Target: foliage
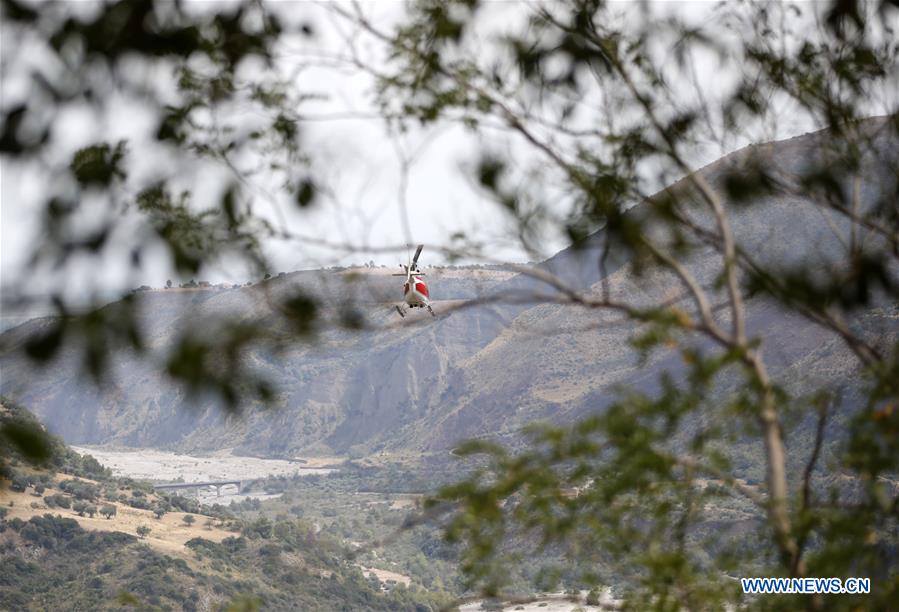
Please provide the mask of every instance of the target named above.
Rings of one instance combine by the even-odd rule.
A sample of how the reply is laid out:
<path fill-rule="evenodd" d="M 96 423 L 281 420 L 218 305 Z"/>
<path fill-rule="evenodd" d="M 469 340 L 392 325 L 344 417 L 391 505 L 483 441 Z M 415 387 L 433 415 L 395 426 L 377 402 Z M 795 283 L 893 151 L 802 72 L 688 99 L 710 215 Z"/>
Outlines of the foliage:
<path fill-rule="evenodd" d="M 70 475 L 97 480 L 107 480 L 111 478 L 111 471 L 101 465 L 91 455 L 80 455 L 67 447 L 60 437 L 48 433 L 30 412 L 5 397 L 0 397 L 0 456 L 0 477 L 9 477 L 12 473 L 11 468 L 8 464 L 9 459 L 26 461 L 34 465 L 56 471 L 64 472 Z M 35 474 L 32 478 L 39 479 L 39 475 Z M 26 435 L 21 432 L 31 432 Z M 26 478 L 23 473 L 20 478 Z"/>
<path fill-rule="evenodd" d="M 203 514 L 200 505 L 196 500 L 177 495 L 169 495 L 163 494 L 160 496 L 164 499 L 160 503 L 167 511 L 172 509 L 183 512 L 197 514 Z"/>
<path fill-rule="evenodd" d="M 344 22 L 389 45 L 389 58 L 375 67 L 352 58 L 377 78 L 378 104 L 393 127 L 454 121 L 469 129 L 496 128 L 509 137 L 483 150 L 470 178 L 508 216 L 524 246 L 533 251 L 547 235 L 565 235 L 577 248 L 599 241 L 602 284 L 584 292 L 541 268 L 527 271 L 548 300 L 622 318 L 633 327 L 632 345 L 646 361 L 664 352 L 683 372 L 619 393 L 602 413 L 576 423 L 532 430 L 524 448 L 511 449 L 480 440 L 457 451 L 480 460 L 480 470 L 436 495 L 427 512 L 445 515 L 446 538 L 459 545 L 470 586 L 498 595 L 510 576 L 503 561 L 521 562 L 528 542 L 567 559 L 567 573 L 549 568 L 538 578 L 549 585 L 559 576 L 594 587 L 610 566 L 626 583 L 624 606 L 634 608 L 814 607 L 822 604 L 812 597 L 742 600 L 728 578 L 736 571 L 788 576 L 870 575 L 880 587 L 870 597 L 827 600 L 835 607 L 886 607 L 898 598 L 895 540 L 899 510 L 899 410 L 899 354 L 894 323 L 897 299 L 897 116 L 894 104 L 897 76 L 894 3 L 831 2 L 822 16 L 815 5 L 737 3 L 723 6 L 700 24 L 653 12 L 649 2 L 622 16 L 611 2 L 583 1 L 525 4 L 508 19 L 490 20 L 483 1 L 414 1 L 394 31 L 379 31 L 356 6 L 331 9 Z M 31 267 L 62 279 L 79 258 L 98 258 L 127 243 L 129 274 L 140 273 L 147 253 L 162 248 L 180 275 L 195 275 L 232 256 L 261 277 L 268 272 L 260 240 L 291 236 L 253 213 L 247 157 L 272 170 L 299 209 L 309 209 L 326 190 L 307 172 L 298 107 L 307 99 L 268 68 L 288 28 L 308 35 L 309 25 L 288 26 L 258 3 L 242 2 L 195 13 L 178 4 L 114 1 L 76 20 L 61 3 L 40 12 L 16 0 L 4 0 L 4 33 L 14 54 L 9 60 L 38 95 L 8 104 L 2 111 L 0 151 L 11 160 L 38 164 L 49 185 Z M 162 373 L 194 397 L 213 397 L 229 411 L 275 400 L 275 386 L 252 367 L 248 351 L 276 354 L 295 339 L 309 340 L 320 327 L 322 307 L 307 294 L 282 295 L 272 302 L 274 321 L 220 319 L 187 329 L 164 354 L 150 354 L 136 295 L 77 314 L 63 293 L 54 296 L 55 316 L 15 348 L 46 367 L 67 348 L 78 352 L 86 376 L 102 384 L 118 354 L 158 359 Z M 838 387 L 788 392 L 747 310 L 768 305 L 812 322 L 850 350 L 864 397 L 843 403 Z M 120 97 L 159 110 L 148 150 L 175 160 L 162 178 L 135 176 L 133 143 L 94 141 L 61 160 L 49 154 L 55 119 L 86 103 L 101 113 Z M 837 228 L 834 244 L 782 258 L 738 243 L 732 225 L 760 201 L 808 201 Z M 825 130 L 819 152 L 787 170 L 753 149 L 708 176 L 694 167 L 691 154 L 708 142 L 750 142 L 783 115 Z M 3 419 L 0 448 L 5 477 L 11 457 L 39 463 L 59 458 L 39 426 Z M 296 541 L 305 528 L 261 516 L 242 524 L 241 533 L 271 575 L 284 571 L 277 529 Z M 379 601 L 355 573 L 315 583 L 317 591 L 353 605 L 413 605 L 404 592 Z M 211 207 L 182 189 L 197 161 L 216 165 L 229 179 Z M 647 295 L 618 296 L 605 280 L 610 252 Z M 704 89 L 696 76 L 697 53 L 721 62 L 733 81 Z M 150 559 L 142 588 L 152 600 L 167 562 Z M 100 492 L 77 480 L 60 483 L 86 507 Z M 158 72 L 172 76 L 176 89 L 124 76 Z M 77 223 L 88 199 L 102 211 L 96 224 Z M 725 534 L 716 520 L 724 509 L 744 517 Z M 245 134 L 234 116 L 262 116 L 261 128 Z M 813 442 L 801 457 L 790 446 L 799 431 Z M 22 53 L 45 54 L 51 61 L 32 71 Z M 762 449 L 745 471 L 739 465 L 748 443 Z M 675 281 L 675 296 L 649 291 L 664 279 Z M 871 310 L 882 311 L 880 330 L 865 328 Z M 11 481 L 21 491 L 32 484 L 24 472 Z M 837 414 L 848 426 L 838 433 L 827 425 Z M 13 297 L 28 302 L 25 286 L 12 288 Z M 276 607 L 285 601 L 272 596 L 261 604 Z M 20 558 L 16 576 L 31 567 Z"/>
<path fill-rule="evenodd" d="M 79 500 L 95 501 L 100 495 L 100 489 L 95 485 L 85 481 L 70 479 L 59 482 L 59 486 L 60 490 L 69 493 Z"/>
<path fill-rule="evenodd" d="M 45 495 L 44 500 L 48 508 L 53 508 L 57 507 L 67 509 L 71 507 L 70 497 L 65 495 L 57 494 L 46 496 Z"/>
<path fill-rule="evenodd" d="M 565 303 L 622 316 L 633 325 L 632 343 L 645 362 L 663 352 L 681 363 L 647 389 L 622 389 L 601 413 L 571 425 L 533 429 L 520 450 L 481 441 L 462 446 L 454 454 L 478 457 L 483 469 L 431 499 L 429 513 L 446 512 L 446 537 L 463 546 L 462 569 L 472 586 L 494 596 L 509 582 L 509 569 L 540 550 L 564 553 L 571 582 L 590 588 L 613 566 L 627 608 L 802 607 L 816 605 L 812 597 L 742 599 L 730 575 L 877 576 L 878 594 L 827 601 L 837 607 L 885 607 L 897 594 L 894 536 L 899 516 L 895 482 L 899 452 L 893 419 L 899 356 L 895 324 L 884 317 L 880 332 L 866 333 L 862 314 L 874 305 L 891 313 L 899 297 L 896 271 L 897 108 L 870 104 L 871 97 L 896 88 L 895 8 L 850 2 L 834 2 L 826 20 L 816 22 L 813 5 L 723 5 L 705 24 L 655 12 L 651 3 L 623 16 L 611 2 L 538 3 L 520 10 L 513 25 L 490 23 L 488 2 L 413 2 L 410 13 L 395 32 L 378 30 L 358 9 L 337 12 L 392 47 L 391 65 L 378 70 L 381 106 L 402 125 L 452 120 L 474 129 L 488 125 L 506 130 L 509 154 L 487 149 L 472 175 L 486 195 L 508 211 L 525 243 L 539 243 L 556 210 L 543 203 L 561 197 L 571 205 L 560 224 L 575 246 L 600 245 L 600 279 L 610 258 L 624 261 L 637 286 L 648 290 L 662 278 L 675 278 L 681 297 L 644 301 L 614 291 L 605 280 L 586 293 L 547 272 L 532 272 Z M 788 394 L 746 313 L 766 302 L 814 322 L 851 349 L 868 396 L 858 404 L 843 403 L 836 386 Z M 839 245 L 822 253 L 772 257 L 741 245 L 733 226 L 754 202 L 805 197 L 823 215 L 839 218 Z M 814 157 L 786 168 L 752 150 L 706 174 L 691 165 L 692 150 L 720 134 L 740 139 L 777 118 L 776 104 L 830 133 Z M 751 441 L 762 448 L 763 481 L 749 485 L 734 467 L 735 449 Z M 717 56 L 735 80 L 712 92 L 693 74 L 700 55 Z M 722 534 L 720 514 L 732 502 L 756 538 L 748 539 L 739 522 Z M 847 437 L 834 435 L 828 423 L 835 413 L 852 415 Z M 827 470 L 849 480 L 830 483 L 817 462 L 824 452 L 831 458 Z M 789 452 L 791 440 L 814 439 L 807 456 Z M 873 186 L 865 196 L 850 187 L 863 179 Z M 561 572 L 548 566 L 544 575 L 558 582 Z M 652 191 L 681 176 L 680 182 L 653 195 Z M 864 120 L 874 110 L 888 116 Z"/>
<path fill-rule="evenodd" d="M 167 558 L 149 549 L 138 548 L 134 536 L 116 532 L 85 531 L 72 519 L 47 514 L 33 517 L 28 521 L 9 522 L 20 538 L 15 541 L 20 551 L 5 550 L 2 554 L 4 588 L 0 589 L 0 607 L 7 609 L 22 609 L 35 605 L 50 609 L 108 609 L 119 594 L 125 592 L 147 608 L 154 599 L 157 607 L 166 600 L 186 610 L 199 609 L 190 592 L 196 587 L 190 583 L 192 572 L 183 562 Z"/>
<path fill-rule="evenodd" d="M 262 501 L 249 499 L 228 506 L 244 523 L 243 534 L 261 524 L 264 530 L 274 520 L 273 532 L 276 540 L 279 533 L 278 523 L 291 516 L 301 519 L 297 524 L 315 523 L 320 526 L 319 536 L 354 543 L 349 556 L 352 561 L 366 567 L 395 571 L 410 577 L 413 585 L 419 585 L 440 597 L 461 596 L 466 592 L 457 568 L 458 558 L 454 547 L 443 542 L 438 526 L 426 523 L 418 524 L 414 500 L 439 484 L 452 482 L 461 475 L 456 465 L 422 466 L 393 463 L 376 467 L 349 463 L 326 475 L 279 477 L 258 481 L 252 486 L 259 491 L 278 490 L 282 497 Z M 537 570 L 529 565 L 520 572 L 515 572 L 514 583 L 524 589 L 529 584 L 526 577 Z"/>
<path fill-rule="evenodd" d="M 42 217 L 44 239 L 35 244 L 29 266 L 64 276 L 83 257 L 102 262 L 117 249 L 115 235 L 127 242 L 128 276 L 139 274 L 146 265 L 145 254 L 160 250 L 168 254 L 177 274 L 193 275 L 224 259 L 244 263 L 259 277 L 268 267 L 260 248 L 260 239 L 281 233 L 252 211 L 250 178 L 259 171 L 246 163 L 247 158 L 263 159 L 267 174 L 288 185 L 290 205 L 306 210 L 319 199 L 315 181 L 307 175 L 298 126 L 298 108 L 307 95 L 290 91 L 274 66 L 275 50 L 284 39 L 307 39 L 313 34 L 309 26 L 284 21 L 258 3 L 247 1 L 195 11 L 184 6 L 122 0 L 110 3 L 82 19 L 67 4 L 39 11 L 17 0 L 3 0 L 4 32 L 11 45 L 11 64 L 25 67 L 21 53 L 43 57 L 40 67 L 3 75 L 4 85 L 20 78 L 32 84 L 36 95 L 12 101 L 2 110 L 0 152 L 7 159 L 28 164 L 48 160 L 57 118 L 88 105 L 100 116 L 110 112 L 118 98 L 135 108 L 150 108 L 155 116 L 139 151 L 129 141 L 97 141 L 82 147 L 43 169 L 61 181 L 47 184 Z M 280 346 L 281 339 L 254 325 L 223 321 L 220 334 L 188 334 L 164 357 L 166 374 L 193 393 L 212 393 L 229 409 L 272 398 L 271 383 L 244 367 L 240 357 L 253 345 Z M 143 331 L 137 323 L 140 296 L 132 295 L 120 302 L 73 314 L 70 295 L 53 290 L 52 302 L 58 316 L 20 347 L 37 364 L 48 364 L 64 346 L 76 346 L 86 375 L 98 382 L 109 377 L 110 353 L 121 351 L 148 357 Z M 215 204 L 193 204 L 191 191 L 171 187 L 194 180 L 197 164 L 211 164 L 227 175 Z M 10 429 L 3 434 L 34 460 L 42 460 L 47 452 L 31 431 Z M 137 159 L 150 155 L 175 162 L 152 177 L 129 172 Z M 34 297 L 26 282 L 4 288 L 11 302 L 28 303 Z M 284 321 L 304 326 L 317 315 L 313 308 L 297 311 L 284 310 Z M 77 221 L 90 199 L 97 221 L 82 229 Z M 168 74 L 169 80 L 131 78 L 137 74 Z M 252 109 L 258 120 L 253 128 L 246 129 L 246 111 Z M 217 116 L 213 126 L 205 118 Z"/>

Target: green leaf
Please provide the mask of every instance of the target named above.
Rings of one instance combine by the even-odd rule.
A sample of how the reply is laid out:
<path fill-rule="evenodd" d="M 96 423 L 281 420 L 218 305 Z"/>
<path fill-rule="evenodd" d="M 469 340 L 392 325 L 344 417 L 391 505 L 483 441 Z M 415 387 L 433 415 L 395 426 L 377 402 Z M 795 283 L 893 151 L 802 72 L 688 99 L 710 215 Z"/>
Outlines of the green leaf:
<path fill-rule="evenodd" d="M 101 187 L 108 187 L 114 179 L 124 179 L 126 174 L 122 166 L 126 152 L 126 146 L 125 141 L 121 141 L 113 148 L 107 143 L 100 143 L 80 149 L 74 154 L 70 167 L 71 172 L 79 183 L 84 187 L 96 186 Z"/>
<path fill-rule="evenodd" d="M 64 324 L 58 321 L 51 324 L 50 329 L 28 339 L 25 344 L 25 350 L 27 355 L 32 359 L 39 362 L 46 362 L 53 358 L 59 349 L 64 338 L 65 330 Z"/>
<path fill-rule="evenodd" d="M 312 180 L 307 178 L 302 180 L 299 184 L 296 190 L 296 203 L 301 208 L 306 208 L 313 204 L 317 196 L 318 191 L 316 185 Z"/>
<path fill-rule="evenodd" d="M 0 426 L 0 438 L 4 439 L 28 461 L 32 463 L 45 463 L 51 458 L 53 449 L 49 435 L 38 424 L 18 421 L 7 421 Z"/>

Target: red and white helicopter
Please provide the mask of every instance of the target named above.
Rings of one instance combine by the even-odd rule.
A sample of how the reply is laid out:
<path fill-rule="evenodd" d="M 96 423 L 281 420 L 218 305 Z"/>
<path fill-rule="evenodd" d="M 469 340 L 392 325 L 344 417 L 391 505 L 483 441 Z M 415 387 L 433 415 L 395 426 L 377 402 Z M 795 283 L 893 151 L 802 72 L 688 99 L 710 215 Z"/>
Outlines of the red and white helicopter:
<path fill-rule="evenodd" d="M 411 308 L 426 308 L 432 316 L 436 316 L 430 304 L 429 290 L 422 277 L 426 275 L 418 269 L 418 259 L 423 249 L 423 245 L 418 245 L 414 255 L 410 260 L 408 265 L 399 264 L 405 269 L 404 273 L 394 274 L 392 276 L 404 276 L 406 280 L 403 288 L 404 294 L 404 302 Z M 394 305 L 401 317 L 405 317 L 405 305 Z"/>

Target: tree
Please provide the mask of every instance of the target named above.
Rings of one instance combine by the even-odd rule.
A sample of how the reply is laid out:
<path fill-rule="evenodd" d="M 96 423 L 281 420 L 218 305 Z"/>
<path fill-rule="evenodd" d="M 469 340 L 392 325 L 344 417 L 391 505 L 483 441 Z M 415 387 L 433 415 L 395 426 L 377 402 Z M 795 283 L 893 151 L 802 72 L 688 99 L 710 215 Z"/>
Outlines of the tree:
<path fill-rule="evenodd" d="M 25 492 L 28 487 L 31 484 L 29 479 L 27 476 L 20 474 L 15 474 L 12 479 L 9 486 L 11 490 L 18 492 Z"/>
<path fill-rule="evenodd" d="M 117 514 L 117 510 L 116 506 L 110 504 L 106 504 L 101 507 L 99 511 L 101 515 L 105 516 L 108 521 L 110 519 Z"/>
<path fill-rule="evenodd" d="M 69 509 L 71 506 L 70 498 L 64 495 L 58 494 L 48 496 L 44 496 L 44 500 L 48 507 L 52 508 L 54 507 L 58 507 L 66 509 Z"/>
<path fill-rule="evenodd" d="M 135 529 L 137 534 L 140 539 L 144 539 L 150 534 L 152 530 L 148 526 L 144 525 L 140 525 Z"/>
<path fill-rule="evenodd" d="M 563 196 L 572 206 L 561 226 L 576 246 L 593 250 L 599 288 L 586 292 L 543 269 L 526 271 L 565 302 L 596 311 L 598 323 L 618 317 L 633 324 L 632 344 L 647 359 L 669 348 L 683 362 L 684 376 L 660 375 L 658 394 L 632 388 L 602 410 L 571 426 L 534 427 L 518 450 L 481 440 L 461 446 L 454 454 L 477 459 L 478 472 L 431 499 L 431 510 L 447 509 L 446 537 L 463 545 L 462 567 L 471 583 L 490 596 L 503 588 L 506 563 L 531 541 L 564 549 L 582 581 L 595 583 L 602 554 L 611 556 L 628 606 L 644 608 L 673 600 L 682 608 L 732 608 L 741 596 L 727 585 L 733 554 L 740 558 L 740 574 L 807 576 L 862 573 L 887 577 L 895 563 L 884 540 L 896 527 L 897 496 L 873 482 L 896 477 L 899 440 L 883 422 L 899 391 L 899 361 L 895 333 L 864 332 L 861 313 L 874 304 L 889 309 L 897 298 L 897 239 L 894 207 L 885 204 L 897 190 L 896 138 L 899 127 L 894 100 L 878 107 L 867 102 L 896 84 L 895 10 L 851 2 L 834 2 L 823 16 L 807 5 L 732 6 L 699 25 L 643 7 L 624 18 L 604 2 L 539 3 L 520 9 L 515 26 L 487 18 L 488 2 L 416 2 L 397 31 L 378 30 L 358 5 L 333 9 L 364 32 L 391 45 L 391 64 L 366 67 L 379 78 L 381 102 L 394 116 L 425 122 L 445 121 L 505 131 L 507 147 L 488 147 L 472 173 L 486 195 L 510 212 L 525 243 L 539 241 L 553 212 L 540 204 Z M 776 378 L 758 330 L 750 332 L 747 311 L 765 300 L 812 323 L 841 341 L 868 383 L 860 409 L 840 401 L 839 389 L 827 386 L 795 393 Z M 844 224 L 834 258 L 778 257 L 747 245 L 734 229 L 742 210 L 765 198 L 804 198 L 819 214 L 834 215 Z M 690 159 L 697 142 L 739 137 L 775 118 L 777 104 L 831 134 L 814 158 L 786 170 L 752 149 L 715 177 L 697 170 Z M 724 495 L 736 501 L 766 533 L 764 544 L 747 548 L 739 535 L 726 545 L 713 525 Z M 680 297 L 639 301 L 608 286 L 609 270 L 625 265 L 641 288 L 668 277 L 679 283 Z M 818 463 L 831 420 L 838 411 L 849 429 L 847 444 L 832 439 L 830 455 L 855 484 L 827 487 Z M 762 483 L 749 485 L 734 473 L 730 448 L 750 438 L 760 444 Z M 724 72 L 739 76 L 728 86 L 705 88 L 696 71 L 697 54 L 709 52 L 733 59 Z M 805 456 L 790 455 L 790 437 L 800 435 L 795 419 L 812 431 Z M 895 584 L 879 594 L 839 605 L 883 605 L 897 594 Z M 812 599 L 779 598 L 758 603 L 789 608 L 815 605 Z M 857 186 L 863 181 L 879 194 L 865 199 Z M 723 32 L 741 31 L 736 48 Z M 870 232 L 873 242 L 863 245 L 857 237 Z"/>
<path fill-rule="evenodd" d="M 92 519 L 97 512 L 97 507 L 93 505 L 88 505 L 84 508 L 84 512 L 89 515 L 90 519 L 91 517 Z"/>
<path fill-rule="evenodd" d="M 469 583 L 491 596 L 502 588 L 511 542 L 565 550 L 571 570 L 593 585 L 597 566 L 610 563 L 626 586 L 625 605 L 636 609 L 669 604 L 688 609 L 740 607 L 732 560 L 765 576 L 869 575 L 884 587 L 862 600 L 848 595 L 834 606 L 885 607 L 897 598 L 895 541 L 897 452 L 899 358 L 889 322 L 898 296 L 895 194 L 896 78 L 895 10 L 850 0 L 821 5 L 728 4 L 698 23 L 656 13 L 649 2 L 623 16 L 604 2 L 528 3 L 513 8 L 507 19 L 491 19 L 487 2 L 426 0 L 412 4 L 397 28 L 383 31 L 356 4 L 329 9 L 362 36 L 347 38 L 347 63 L 376 77 L 379 108 L 397 130 L 443 121 L 491 135 L 470 177 L 507 215 L 524 247 L 535 253 L 547 235 L 563 236 L 592 255 L 596 281 L 585 290 L 542 267 L 520 269 L 534 298 L 595 313 L 594 325 L 628 325 L 632 346 L 648 360 L 661 353 L 682 366 L 683 376 L 643 380 L 576 424 L 532 429 L 516 449 L 483 441 L 461 447 L 456 454 L 476 458 L 478 472 L 432 499 L 429 513 L 442 515 L 448 539 L 458 542 Z M 46 13 L 6 0 L 4 34 L 12 54 L 3 78 L 22 79 L 44 95 L 4 107 L 0 151 L 10 159 L 34 163 L 50 178 L 31 265 L 66 275 L 69 262 L 105 252 L 110 239 L 132 228 L 129 265 L 139 271 L 144 251 L 167 250 L 178 274 L 195 275 L 216 258 L 236 257 L 258 275 L 268 268 L 259 240 L 300 238 L 253 215 L 251 178 L 234 161 L 251 156 L 271 168 L 299 210 L 314 205 L 322 190 L 303 170 L 298 108 L 310 97 L 270 71 L 255 70 L 247 82 L 236 78 L 246 60 L 270 61 L 289 26 L 256 2 L 211 8 L 200 16 L 177 5 L 164 11 L 151 3 L 113 2 L 78 20 L 56 6 Z M 283 328 L 302 339 L 322 312 L 309 296 L 295 295 L 272 310 L 277 322 L 224 321 L 215 333 L 187 329 L 164 359 L 160 370 L 195 394 L 216 394 L 229 410 L 273 400 L 273 386 L 254 371 L 246 353 L 284 346 Z M 176 170 L 211 161 L 232 179 L 212 210 L 199 211 L 177 180 L 124 185 L 133 155 L 127 142 L 95 142 L 58 164 L 49 149 L 54 119 L 90 99 L 100 114 L 123 96 L 156 106 L 159 118 L 153 136 Z M 34 362 L 47 365 L 65 347 L 81 352 L 88 375 L 100 382 L 117 351 L 147 354 L 136 311 L 140 295 L 84 312 L 62 297 L 54 299 L 59 316 L 21 345 Z M 782 309 L 843 346 L 853 361 L 851 376 L 863 382 L 849 399 L 829 385 L 789 390 L 751 315 L 759 304 Z M 733 228 L 755 204 L 772 199 L 809 202 L 838 229 L 827 258 L 811 249 L 796 257 L 777 257 L 772 245 L 743 244 Z M 785 170 L 752 149 L 712 177 L 696 170 L 695 152 L 707 143 L 756 142 L 771 122 L 783 118 L 829 130 L 818 153 Z M 750 547 L 741 533 L 720 533 L 715 512 L 730 503 L 764 538 Z M 74 222 L 85 194 L 105 208 L 104 222 L 88 227 Z M 386 59 L 373 66 L 353 43 L 365 36 L 390 46 Z M 16 55 L 35 52 L 36 45 L 63 73 L 50 79 Z M 121 76 L 158 70 L 172 76 L 177 92 Z M 245 138 L 229 107 L 266 118 L 264 127 Z M 757 445 L 759 478 L 735 469 L 748 440 Z M 749 605 L 794 608 L 819 606 L 817 598 L 754 599 Z M 621 296 L 607 279 L 612 268 L 625 270 L 636 291 Z M 727 80 L 701 78 L 696 67 L 722 61 Z M 802 426 L 811 434 L 803 454 L 791 446 Z M 447 255 L 459 255 L 465 236 L 445 247 Z M 266 525 L 253 525 L 248 535 L 266 534 Z M 10 294 L 27 300 L 27 283 Z M 668 279 L 670 295 L 652 291 Z"/>
<path fill-rule="evenodd" d="M 145 253 L 158 248 L 168 252 L 176 272 L 192 278 L 184 287 L 197 288 L 196 276 L 206 264 L 232 256 L 260 275 L 269 267 L 259 247 L 260 238 L 279 233 L 252 209 L 252 169 L 234 161 L 245 154 L 263 161 L 288 187 L 280 204 L 307 210 L 317 202 L 318 193 L 299 144 L 299 109 L 309 98 L 307 91 L 294 91 L 296 81 L 271 70 L 245 69 L 256 62 L 273 67 L 273 51 L 283 40 L 309 39 L 315 32 L 307 23 L 284 20 L 264 6 L 249 0 L 196 12 L 177 5 L 172 11 L 150 2 L 115 1 L 83 20 L 71 18 L 69 7 L 38 12 L 17 0 L 4 0 L 4 27 L 11 51 L 10 64 L 24 66 L 13 55 L 41 52 L 65 74 L 50 76 L 25 70 L 4 74 L 4 84 L 22 77 L 47 95 L 31 104 L 12 104 L 3 110 L 0 152 L 6 159 L 31 163 L 52 145 L 46 137 L 54 128 L 54 116 L 91 98 L 99 115 L 109 113 L 114 96 L 158 110 L 154 125 L 146 135 L 153 142 L 140 152 L 130 151 L 128 142 L 94 142 L 46 171 L 73 181 L 67 188 L 57 189 L 48 182 L 42 205 L 46 210 L 47 243 L 34 246 L 33 267 L 53 260 L 61 276 L 82 254 L 94 254 L 102 261 L 110 252 L 110 236 L 122 229 L 132 247 L 127 263 L 134 273 L 146 267 Z M 230 410 L 248 401 L 271 399 L 271 382 L 257 379 L 237 357 L 251 345 L 280 343 L 263 327 L 225 323 L 223 333 L 183 337 L 166 370 L 169 377 L 182 382 L 191 393 L 214 392 Z M 99 308 L 60 321 L 27 343 L 25 350 L 36 362 L 47 363 L 62 345 L 82 337 L 87 372 L 97 381 L 106 376 L 109 352 L 126 346 L 142 355 L 146 346 L 133 312 L 141 296 L 130 296 L 113 308 Z M 172 192 L 178 178 L 196 178 L 188 167 L 205 159 L 229 173 L 219 200 L 214 208 L 198 212 L 188 191 Z M 101 230 L 87 229 L 62 239 L 61 227 L 69 226 L 81 194 L 97 194 Z M 173 162 L 172 173 L 159 182 L 156 178 L 138 179 L 128 171 L 136 156 L 157 154 Z M 233 355 L 231 371 L 199 371 L 184 362 L 198 350 L 207 354 Z M 128 77 L 135 65 L 169 74 L 176 86 L 136 82 Z M 245 121 L 231 112 L 238 107 L 256 112 L 261 124 L 244 136 L 235 136 Z M 28 282 L 5 285 L 4 293 L 28 303 Z M 196 117 L 209 111 L 219 116 L 220 125 L 200 127 Z M 71 310 L 62 293 L 54 303 L 60 315 Z M 288 321 L 313 316 L 282 310 Z M 76 58 L 63 58 L 72 47 L 86 50 Z M 74 86 L 64 92 L 52 84 L 65 80 Z M 126 208 L 136 223 L 124 220 Z"/>
<path fill-rule="evenodd" d="M 153 512 L 156 519 L 161 519 L 164 514 L 170 510 L 168 503 L 159 501 L 153 508 Z"/>
<path fill-rule="evenodd" d="M 88 508 L 88 504 L 85 502 L 80 500 L 76 500 L 72 505 L 72 510 L 80 516 L 84 516 L 84 515 Z"/>
<path fill-rule="evenodd" d="M 191 514 L 187 514 L 182 517 L 182 519 L 183 523 L 188 527 L 192 525 L 195 521 L 195 517 Z"/>

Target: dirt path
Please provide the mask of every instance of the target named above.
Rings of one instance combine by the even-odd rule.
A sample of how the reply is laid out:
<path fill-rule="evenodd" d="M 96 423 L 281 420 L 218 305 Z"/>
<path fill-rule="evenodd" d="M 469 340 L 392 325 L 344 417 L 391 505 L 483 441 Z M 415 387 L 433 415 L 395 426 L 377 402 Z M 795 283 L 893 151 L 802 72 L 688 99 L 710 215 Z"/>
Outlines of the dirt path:
<path fill-rule="evenodd" d="M 411 582 L 411 577 L 391 571 L 374 568 L 369 568 L 359 565 L 364 575 L 368 576 L 368 575 L 372 574 L 377 577 L 380 581 L 385 583 L 389 580 L 395 581 L 396 583 L 400 583 L 408 587 Z"/>

